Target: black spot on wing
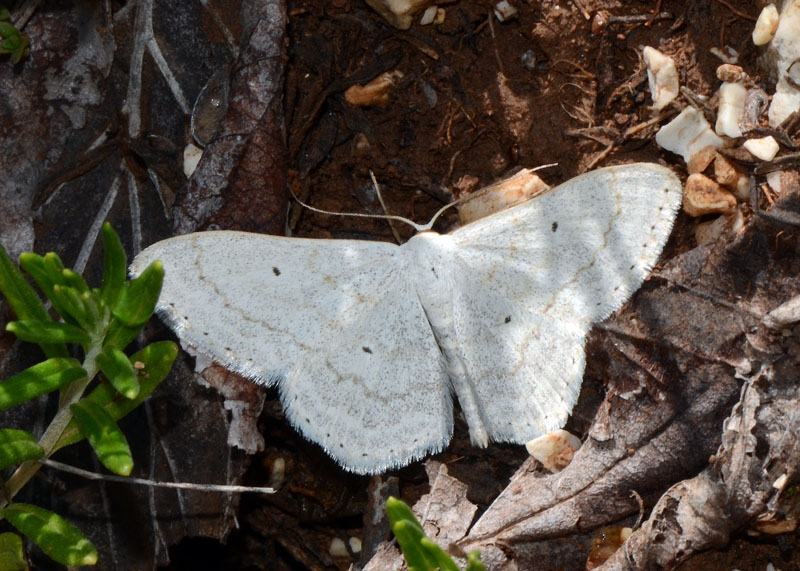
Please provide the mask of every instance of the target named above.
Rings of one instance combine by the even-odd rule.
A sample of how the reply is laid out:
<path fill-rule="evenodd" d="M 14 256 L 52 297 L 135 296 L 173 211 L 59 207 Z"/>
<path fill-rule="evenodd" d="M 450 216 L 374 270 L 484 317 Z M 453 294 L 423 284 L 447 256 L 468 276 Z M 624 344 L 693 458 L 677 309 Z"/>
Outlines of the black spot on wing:
<path fill-rule="evenodd" d="M 506 324 L 511 322 L 511 316 L 506 316 L 504 320 L 505 325 Z"/>
<path fill-rule="evenodd" d="M 552 224 L 551 228 L 552 232 L 556 232 L 558 227 L 558 223 L 554 221 Z"/>
<path fill-rule="evenodd" d="M 373 351 L 368 347 L 367 346 L 363 346 L 362 348 L 363 352 L 370 354 L 373 354 Z"/>
<path fill-rule="evenodd" d="M 276 276 L 280 276 L 281 274 L 281 273 L 279 269 L 280 268 L 274 267 L 272 269 L 274 275 Z"/>

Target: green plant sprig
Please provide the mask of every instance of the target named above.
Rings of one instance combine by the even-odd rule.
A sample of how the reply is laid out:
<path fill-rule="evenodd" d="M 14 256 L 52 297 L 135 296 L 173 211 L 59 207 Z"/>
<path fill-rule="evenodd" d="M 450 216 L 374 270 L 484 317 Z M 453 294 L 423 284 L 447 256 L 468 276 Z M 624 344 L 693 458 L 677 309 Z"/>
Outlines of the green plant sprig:
<path fill-rule="evenodd" d="M 10 12 L 4 6 L 0 5 L 0 54 L 11 54 L 11 59 L 13 64 L 17 64 L 24 57 L 29 55 L 30 41 L 27 35 L 15 27 L 10 20 Z"/>
<path fill-rule="evenodd" d="M 126 280 L 127 259 L 119 238 L 107 222 L 102 229 L 104 245 L 104 270 L 101 288 L 90 289 L 80 275 L 65 267 L 55 252 L 42 256 L 26 252 L 20 256 L 20 264 L 50 301 L 60 320 L 54 321 L 38 296 L 0 244 L 0 290 L 19 320 L 7 324 L 6 329 L 22 340 L 38 344 L 47 359 L 0 383 L 0 411 L 59 389 L 59 408 L 38 441 L 29 431 L 0 428 L 0 468 L 18 466 L 4 485 L 0 506 L 0 516 L 40 546 L 51 559 L 70 566 L 95 564 L 98 552 L 88 539 L 74 526 L 56 514 L 35 506 L 11 502 L 15 496 L 43 465 L 36 460 L 49 457 L 58 449 L 86 438 L 103 465 L 114 474 L 126 476 L 131 473 L 133 462 L 128 442 L 116 423 L 140 404 L 168 374 L 178 350 L 173 342 L 154 342 L 129 357 L 122 351 L 136 336 L 153 313 L 165 273 L 160 262 L 154 262 L 135 280 Z M 0 561 L 18 561 L 20 542 L 0 534 Z M 67 344 L 78 344 L 82 350 L 82 361 L 71 357 Z M 85 393 L 96 376 L 101 380 L 90 392 Z"/>
<path fill-rule="evenodd" d="M 386 502 L 386 509 L 392 530 L 405 558 L 409 571 L 460 571 L 459 567 L 447 553 L 437 544 L 426 536 L 420 523 L 409 506 L 404 502 L 390 495 Z M 479 550 L 472 550 L 467 555 L 467 565 L 464 571 L 486 571 L 485 567 L 481 561 Z"/>

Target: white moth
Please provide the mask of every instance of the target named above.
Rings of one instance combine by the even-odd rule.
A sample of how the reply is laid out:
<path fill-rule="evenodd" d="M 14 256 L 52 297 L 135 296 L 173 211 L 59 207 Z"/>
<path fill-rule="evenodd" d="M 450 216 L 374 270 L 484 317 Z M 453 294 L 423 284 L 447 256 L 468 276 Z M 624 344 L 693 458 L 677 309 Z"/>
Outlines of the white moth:
<path fill-rule="evenodd" d="M 161 259 L 167 272 L 157 310 L 185 346 L 259 383 L 277 387 L 289 421 L 307 438 L 319 444 L 344 468 L 359 473 L 378 473 L 442 450 L 451 438 L 453 427 L 453 393 L 457 397 L 475 445 L 486 447 L 490 441 L 522 443 L 563 426 L 577 400 L 584 370 L 584 340 L 591 325 L 618 309 L 643 282 L 667 240 L 681 200 L 680 182 L 670 170 L 650 163 L 605 168 L 575 178 L 543 195 L 443 235 L 430 231 L 420 232 L 401 246 L 383 242 L 289 238 L 225 231 L 196 233 L 165 240 L 145 249 L 134 261 L 130 270 L 137 276 L 151 261 Z"/>

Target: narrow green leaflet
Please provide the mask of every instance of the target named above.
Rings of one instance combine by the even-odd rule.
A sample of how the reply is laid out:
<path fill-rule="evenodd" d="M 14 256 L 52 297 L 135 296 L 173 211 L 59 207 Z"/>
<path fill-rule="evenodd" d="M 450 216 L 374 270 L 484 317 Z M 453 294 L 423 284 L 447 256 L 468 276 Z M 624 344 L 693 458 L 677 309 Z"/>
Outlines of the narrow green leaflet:
<path fill-rule="evenodd" d="M 421 531 L 422 527 L 410 507 L 404 502 L 393 496 L 390 496 L 386 502 L 386 509 L 391 525 L 403 520 L 407 520 L 416 523 Z"/>
<path fill-rule="evenodd" d="M 124 396 L 129 399 L 133 399 L 137 397 L 139 393 L 139 385 L 134 366 L 125 353 L 120 350 L 113 347 L 107 347 L 96 357 L 96 361 L 103 373 L 115 389 Z"/>
<path fill-rule="evenodd" d="M 6 298 L 17 316 L 21 319 L 47 320 L 49 317 L 45 308 L 36 294 L 17 267 L 12 261 L 4 248 L 0 244 L 0 290 Z"/>
<path fill-rule="evenodd" d="M 0 533 L 0 571 L 20 571 L 28 568 L 24 557 L 22 537 L 12 532 Z"/>
<path fill-rule="evenodd" d="M 123 349 L 135 339 L 144 326 L 144 324 L 140 324 L 135 326 L 130 326 L 126 325 L 116 318 L 112 318 L 104 341 L 104 345 L 114 347 L 119 349 Z"/>
<path fill-rule="evenodd" d="M 428 537 L 422 537 L 419 542 L 421 547 L 429 557 L 435 561 L 434 568 L 438 568 L 442 571 L 460 571 L 457 565 L 447 553 L 437 544 Z"/>
<path fill-rule="evenodd" d="M 87 439 L 103 465 L 113 473 L 124 476 L 128 476 L 133 468 L 133 461 L 129 446 L 125 437 L 113 418 L 104 408 L 93 402 L 85 399 L 69 406 L 72 412 L 81 432 Z"/>
<path fill-rule="evenodd" d="M 126 325 L 133 326 L 145 323 L 152 315 L 161 290 L 164 274 L 163 266 L 160 261 L 156 261 L 146 268 L 136 279 L 125 283 L 112 310 L 113 315 Z"/>
<path fill-rule="evenodd" d="M 427 571 L 432 568 L 435 568 L 435 562 L 423 548 L 420 542 L 424 535 L 416 524 L 408 520 L 402 520 L 391 526 L 392 530 L 400 546 L 409 568 L 421 571 Z"/>
<path fill-rule="evenodd" d="M 20 339 L 24 341 L 42 344 L 63 343 L 89 343 L 91 339 L 84 329 L 69 324 L 49 321 L 15 321 L 7 324 L 6 330 L 13 333 Z"/>
<path fill-rule="evenodd" d="M 390 496 L 386 502 L 386 509 L 392 530 L 402 551 L 410 571 L 429 571 L 433 570 L 450 571 L 460 571 L 457 565 L 449 555 L 437 544 L 425 535 L 422 526 L 408 505 L 395 497 Z M 486 571 L 481 561 L 479 549 L 468 553 L 467 571 Z"/>
<path fill-rule="evenodd" d="M 85 281 L 81 275 L 68 268 L 62 270 L 62 275 L 67 284 L 71 287 L 75 288 L 81 294 L 89 291 L 89 288 Z"/>
<path fill-rule="evenodd" d="M 19 320 L 27 320 L 46 321 L 51 319 L 44 306 L 33 289 L 28 283 L 16 265 L 12 262 L 4 248 L 0 244 L 0 291 L 6 299 Z M 51 357 L 66 357 L 68 353 L 66 347 L 62 344 L 45 344 L 41 346 L 46 356 Z"/>
<path fill-rule="evenodd" d="M 164 341 L 151 344 L 129 357 L 137 373 L 140 390 L 138 396 L 134 399 L 123 399 L 119 398 L 115 389 L 107 384 L 99 384 L 84 400 L 92 401 L 105 409 L 113 419 L 118 420 L 124 417 L 141 404 L 166 377 L 178 352 L 178 347 L 174 342 Z M 74 419 L 67 427 L 53 450 L 54 451 L 73 443 L 80 441 L 83 437 Z"/>
<path fill-rule="evenodd" d="M 42 508 L 29 504 L 15 503 L 5 508 L 1 513 L 13 527 L 36 543 L 49 557 L 62 564 L 69 566 L 93 565 L 97 563 L 98 555 L 95 548 L 79 529 L 56 514 Z"/>
<path fill-rule="evenodd" d="M 61 304 L 59 299 L 53 295 L 53 289 L 56 284 L 63 286 L 61 279 L 61 272 L 56 270 L 52 261 L 46 262 L 45 258 L 34 253 L 26 252 L 21 254 L 19 259 L 20 267 L 28 273 L 34 280 L 46 297 L 51 300 L 56 311 L 70 323 L 77 324 L 69 315 Z M 19 319 L 24 319 L 21 315 Z"/>
<path fill-rule="evenodd" d="M 108 307 L 114 307 L 127 276 L 127 258 L 120 240 L 118 236 L 109 223 L 105 222 L 102 227 L 104 250 L 104 265 L 101 290 L 100 295 Z"/>
<path fill-rule="evenodd" d="M 75 324 L 83 329 L 89 329 L 91 326 L 91 316 L 86 303 L 86 298 L 81 295 L 79 291 L 75 288 L 67 286 L 55 285 L 52 290 L 50 299 L 52 300 L 60 315 L 68 319 L 71 318 L 70 322 Z"/>
<path fill-rule="evenodd" d="M 0 384 L 0 410 L 8 408 L 63 387 L 72 382 L 87 376 L 86 372 L 77 360 L 72 358 L 52 358 L 33 366 L 10 378 Z"/>
<path fill-rule="evenodd" d="M 0 429 L 0 471 L 10 466 L 20 464 L 25 461 L 39 458 L 44 455 L 44 450 L 37 444 L 34 436 L 27 431 L 15 429 Z"/>
<path fill-rule="evenodd" d="M 466 571 L 486 571 L 486 567 L 482 562 L 480 558 L 480 550 L 475 549 L 469 552 L 467 556 L 468 560 Z"/>

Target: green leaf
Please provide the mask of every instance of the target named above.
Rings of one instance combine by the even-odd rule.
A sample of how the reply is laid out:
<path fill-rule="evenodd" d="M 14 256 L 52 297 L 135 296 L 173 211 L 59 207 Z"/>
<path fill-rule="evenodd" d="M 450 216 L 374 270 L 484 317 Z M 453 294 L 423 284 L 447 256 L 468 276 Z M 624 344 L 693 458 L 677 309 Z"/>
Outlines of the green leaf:
<path fill-rule="evenodd" d="M 12 55 L 12 63 L 15 64 L 19 63 L 23 57 L 29 54 L 30 40 L 26 34 L 20 34 L 20 38 L 21 40 L 19 45 Z"/>
<path fill-rule="evenodd" d="M 27 460 L 33 460 L 39 458 L 44 455 L 44 450 L 37 444 L 34 436 L 27 431 L 15 429 L 0 429 L 0 470 L 1 470 L 13 465 L 17 465 Z"/>
<path fill-rule="evenodd" d="M 407 520 L 416 524 L 419 529 L 422 530 L 422 526 L 409 506 L 404 502 L 393 496 L 390 496 L 386 502 L 386 511 L 391 525 L 403 520 Z"/>
<path fill-rule="evenodd" d="M 74 324 L 85 330 L 91 329 L 93 324 L 86 302 L 86 298 L 75 288 L 67 286 L 55 285 L 52 291 L 51 298 L 60 315 Z"/>
<path fill-rule="evenodd" d="M 92 340 L 86 331 L 78 327 L 64 323 L 48 321 L 16 321 L 7 323 L 6 330 L 13 333 L 21 340 L 40 344 L 45 343 L 88 343 Z"/>
<path fill-rule="evenodd" d="M 130 326 L 140 325 L 148 321 L 153 312 L 161 290 L 164 274 L 163 264 L 159 261 L 154 261 L 137 278 L 124 284 L 112 312 L 123 324 Z"/>
<path fill-rule="evenodd" d="M 84 399 L 76 403 L 72 404 L 70 408 L 81 432 L 87 439 L 103 465 L 113 473 L 123 476 L 128 476 L 133 468 L 133 461 L 128 443 L 124 435 L 110 414 L 103 407 L 89 400 Z"/>
<path fill-rule="evenodd" d="M 20 255 L 20 267 L 29 273 L 46 297 L 51 300 L 56 311 L 70 324 L 77 325 L 77 323 L 63 305 L 60 297 L 54 294 L 55 285 L 66 286 L 62 274 L 63 267 L 58 256 L 52 253 L 44 257 L 34 253 L 27 252 Z"/>
<path fill-rule="evenodd" d="M 143 328 L 144 324 L 133 326 L 129 326 L 122 323 L 119 319 L 112 317 L 106 336 L 103 343 L 106 346 L 114 347 L 118 349 L 123 349 L 132 342 Z"/>
<path fill-rule="evenodd" d="M 469 552 L 467 556 L 467 564 L 466 571 L 486 571 L 486 567 L 482 562 L 480 558 L 480 550 L 475 549 Z"/>
<path fill-rule="evenodd" d="M 178 347 L 175 343 L 168 341 L 152 343 L 133 355 L 129 359 L 137 373 L 140 390 L 138 396 L 134 399 L 120 399 L 116 390 L 108 384 L 100 384 L 84 399 L 94 402 L 105 409 L 116 420 L 121 419 L 141 404 L 166 377 L 178 352 Z M 80 441 L 83 437 L 74 421 L 67 426 L 53 450 L 53 452 L 65 446 Z"/>
<path fill-rule="evenodd" d="M 45 320 L 49 319 L 46 309 L 34 291 L 16 266 L 9 257 L 5 249 L 0 244 L 0 290 L 6 298 L 19 319 L 28 319 Z"/>
<path fill-rule="evenodd" d="M 435 562 L 422 547 L 420 542 L 424 535 L 416 524 L 408 520 L 402 520 L 391 526 L 392 530 L 400 546 L 409 569 L 413 568 L 425 571 L 431 568 L 435 567 Z"/>
<path fill-rule="evenodd" d="M 0 6 L 0 21 L 5 20 L 10 20 L 10 13 L 8 9 L 3 6 Z"/>
<path fill-rule="evenodd" d="M 452 559 L 441 547 L 428 537 L 424 537 L 420 539 L 420 545 L 429 558 L 435 561 L 434 567 L 439 569 L 442 571 L 460 571 L 457 564 Z"/>
<path fill-rule="evenodd" d="M 42 508 L 30 504 L 15 503 L 2 510 L 2 514 L 16 529 L 36 543 L 44 553 L 54 560 L 64 565 L 70 566 L 91 565 L 96 564 L 98 557 L 97 551 L 91 543 L 82 533 L 79 529 L 56 514 Z"/>
<path fill-rule="evenodd" d="M 0 37 L 7 38 L 18 37 L 20 33 L 18 29 L 14 25 L 7 21 L 0 21 Z"/>
<path fill-rule="evenodd" d="M 119 237 L 110 224 L 106 221 L 102 227 L 104 250 L 104 265 L 102 283 L 100 295 L 108 307 L 114 307 L 127 277 L 127 258 Z"/>
<path fill-rule="evenodd" d="M 25 560 L 22 539 L 17 533 L 10 532 L 0 534 L 0 571 L 21 571 L 27 569 L 27 564 Z"/>
<path fill-rule="evenodd" d="M 15 264 L 10 259 L 5 249 L 0 244 L 0 290 L 7 300 L 19 320 L 28 320 L 49 321 L 50 317 L 41 301 Z M 62 344 L 42 344 L 42 349 L 47 357 L 68 357 L 67 347 Z"/>
<path fill-rule="evenodd" d="M 62 275 L 68 286 L 76 289 L 79 294 L 82 294 L 89 291 L 89 288 L 85 281 L 81 275 L 68 268 L 62 270 Z"/>
<path fill-rule="evenodd" d="M 127 398 L 130 399 L 136 398 L 139 392 L 139 385 L 134 366 L 122 351 L 113 347 L 106 347 L 101 353 L 97 355 L 96 361 L 103 373 L 108 379 L 114 388 Z"/>
<path fill-rule="evenodd" d="M 52 358 L 33 366 L 10 378 L 0 384 L 0 410 L 28 401 L 40 395 L 53 391 L 81 378 L 85 378 L 87 374 L 76 359 L 70 358 Z"/>

